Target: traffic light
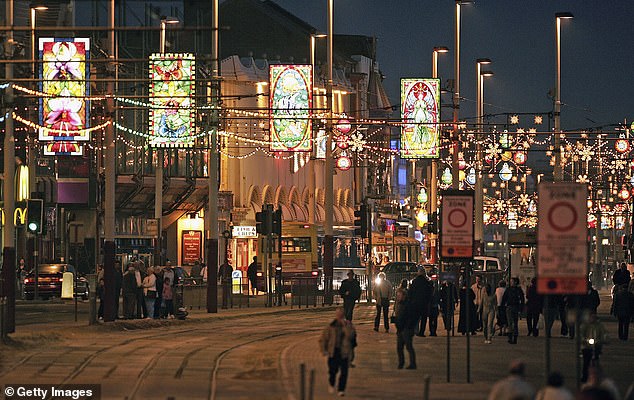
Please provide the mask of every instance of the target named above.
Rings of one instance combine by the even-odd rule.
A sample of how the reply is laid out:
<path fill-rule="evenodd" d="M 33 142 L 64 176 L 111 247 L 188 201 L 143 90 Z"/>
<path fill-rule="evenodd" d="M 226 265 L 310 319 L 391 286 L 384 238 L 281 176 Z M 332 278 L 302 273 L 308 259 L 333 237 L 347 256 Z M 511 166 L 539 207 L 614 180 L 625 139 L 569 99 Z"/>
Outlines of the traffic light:
<path fill-rule="evenodd" d="M 437 234 L 438 232 L 438 214 L 439 213 L 435 212 L 430 214 L 430 216 L 428 220 L 427 229 L 428 227 L 428 233 L 433 234 Z"/>
<path fill-rule="evenodd" d="M 367 204 L 361 203 L 359 210 L 355 210 L 354 213 L 355 218 L 354 222 L 355 232 L 355 236 L 360 236 L 364 238 L 368 237 L 369 232 L 368 227 L 368 208 Z"/>
<path fill-rule="evenodd" d="M 271 232 L 277 234 L 280 238 L 282 234 L 282 212 L 281 208 L 278 208 L 277 210 L 273 212 L 272 219 L 272 223 Z"/>
<path fill-rule="evenodd" d="M 34 234 L 41 234 L 43 230 L 44 213 L 44 205 L 42 199 L 31 199 L 27 201 L 27 227 L 28 231 Z"/>
<path fill-rule="evenodd" d="M 272 231 L 272 213 L 270 209 L 263 208 L 262 212 L 256 212 L 256 233 L 263 235 L 269 235 Z"/>

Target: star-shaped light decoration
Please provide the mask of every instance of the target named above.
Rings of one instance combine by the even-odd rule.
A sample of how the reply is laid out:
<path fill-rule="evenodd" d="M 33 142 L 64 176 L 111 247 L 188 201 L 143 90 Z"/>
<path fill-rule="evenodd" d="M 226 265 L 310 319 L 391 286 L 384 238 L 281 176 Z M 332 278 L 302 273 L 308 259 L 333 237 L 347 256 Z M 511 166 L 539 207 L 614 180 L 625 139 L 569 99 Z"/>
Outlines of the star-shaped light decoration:
<path fill-rule="evenodd" d="M 534 124 L 538 125 L 543 123 L 543 117 L 540 115 L 536 115 L 534 118 Z"/>
<path fill-rule="evenodd" d="M 614 161 L 613 159 L 612 165 L 613 169 L 618 170 L 624 170 L 627 166 L 627 161 L 622 159 L 615 159 Z"/>
<path fill-rule="evenodd" d="M 536 128 L 529 128 L 529 131 L 528 132 L 532 134 L 536 133 L 537 132 Z"/>
<path fill-rule="evenodd" d="M 588 183 L 589 180 L 587 175 L 585 174 L 581 175 L 578 175 L 577 180 L 578 183 Z"/>
<path fill-rule="evenodd" d="M 518 128 L 517 131 L 518 135 L 520 133 L 525 133 L 525 129 L 521 128 Z"/>
<path fill-rule="evenodd" d="M 486 153 L 490 158 L 495 159 L 498 155 L 502 153 L 502 151 L 499 146 L 498 143 L 493 143 L 489 145 L 490 146 L 486 149 Z"/>
<path fill-rule="evenodd" d="M 528 207 L 530 200 L 530 198 L 528 194 L 523 193 L 518 196 L 518 202 L 520 206 L 524 207 Z"/>
<path fill-rule="evenodd" d="M 510 118 L 510 123 L 513 124 L 518 124 L 519 122 L 519 116 L 517 115 L 512 115 Z"/>
<path fill-rule="evenodd" d="M 498 211 L 502 211 L 504 210 L 506 206 L 506 202 L 500 199 L 498 199 L 495 203 L 495 209 Z"/>
<path fill-rule="evenodd" d="M 366 141 L 364 138 L 363 134 L 360 133 L 356 133 L 351 135 L 348 141 L 349 149 L 354 152 L 359 152 L 363 151 L 365 144 L 366 146 Z"/>
<path fill-rule="evenodd" d="M 595 154 L 591 147 L 585 146 L 580 150 L 579 155 L 581 156 L 581 160 L 584 161 L 590 161 Z"/>

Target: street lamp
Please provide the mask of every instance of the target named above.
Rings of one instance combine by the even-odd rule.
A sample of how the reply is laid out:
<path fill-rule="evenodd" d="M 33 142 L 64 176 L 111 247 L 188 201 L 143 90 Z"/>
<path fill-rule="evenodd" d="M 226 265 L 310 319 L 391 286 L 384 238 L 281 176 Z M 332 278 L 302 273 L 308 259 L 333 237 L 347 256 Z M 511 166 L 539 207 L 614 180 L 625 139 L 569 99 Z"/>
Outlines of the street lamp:
<path fill-rule="evenodd" d="M 563 166 L 561 163 L 561 127 L 560 123 L 561 101 L 561 37 L 561 21 L 565 19 L 573 19 L 573 14 L 567 12 L 555 13 L 556 19 L 556 49 L 557 53 L 556 57 L 557 65 L 557 71 L 555 95 L 555 108 L 554 113 L 555 135 L 554 147 L 555 149 L 554 181 L 563 181 Z"/>
<path fill-rule="evenodd" d="M 438 175 L 437 171 L 438 167 L 438 158 L 432 158 L 431 166 L 430 189 L 430 215 L 436 215 L 438 201 L 437 190 L 438 182 L 437 184 Z M 438 78 L 438 58 L 439 54 L 445 54 L 449 52 L 448 46 L 438 46 L 433 48 L 432 59 L 432 78 Z M 432 233 L 430 237 L 430 258 L 432 263 L 435 263 L 437 259 L 436 252 L 436 234 Z"/>
<path fill-rule="evenodd" d="M 37 49 L 36 38 L 36 17 L 37 11 L 44 11 L 48 9 L 48 6 L 38 2 L 34 2 L 30 4 L 30 22 L 31 44 L 32 80 L 33 78 L 33 89 L 37 90 L 37 85 L 36 81 L 37 75 L 36 53 Z M 35 138 L 34 136 L 37 135 L 37 129 L 33 135 L 29 135 L 28 163 L 29 175 L 29 189 L 28 198 L 31 198 L 31 193 L 35 190 L 36 180 L 36 161 Z"/>
<path fill-rule="evenodd" d="M 309 174 L 309 180 L 308 184 L 309 188 L 309 202 L 308 206 L 309 210 L 308 217 L 308 222 L 312 225 L 315 221 L 315 188 L 316 184 L 315 167 L 315 158 L 312 156 Z M 323 38 L 327 36 L 326 34 L 310 33 L 310 64 L 312 67 L 312 79 L 314 90 L 316 89 L 315 72 L 315 68 L 316 38 Z M 318 144 L 317 140 L 312 143 Z M 313 135 L 313 139 L 315 139 L 315 135 Z M 315 126 L 313 123 L 313 130 Z"/>
<path fill-rule="evenodd" d="M 163 173 L 164 151 L 160 149 L 156 149 L 156 155 L 155 182 L 155 208 L 154 217 L 157 221 L 158 229 L 155 247 L 154 265 L 161 265 L 162 227 L 162 205 L 163 201 L 162 197 L 163 187 Z M 166 29 L 168 24 L 178 24 L 179 20 L 175 18 L 171 17 L 162 16 L 160 22 L 160 46 L 159 46 L 161 55 L 165 54 L 166 38 Z"/>
<path fill-rule="evenodd" d="M 482 145 L 481 143 L 483 135 L 484 93 L 484 77 L 489 77 L 494 74 L 489 71 L 482 71 L 482 66 L 491 64 L 491 60 L 487 58 L 476 59 L 477 96 L 476 97 L 477 130 L 476 141 L 476 169 L 477 173 L 475 185 L 475 225 L 474 238 L 480 252 L 482 249 L 484 224 L 483 219 L 483 186 L 482 163 Z"/>
<path fill-rule="evenodd" d="M 325 192 L 324 209 L 325 213 L 324 230 L 324 256 L 323 261 L 325 293 L 327 301 L 332 305 L 332 300 L 333 256 L 333 226 L 334 204 L 334 190 L 333 185 L 334 163 L 332 152 L 333 104 L 333 52 L 334 18 L 334 0 L 328 0 L 327 10 L 328 14 L 327 35 L 327 54 L 328 76 L 326 84 L 327 115 L 326 134 L 326 145 L 324 169 L 324 188 Z"/>

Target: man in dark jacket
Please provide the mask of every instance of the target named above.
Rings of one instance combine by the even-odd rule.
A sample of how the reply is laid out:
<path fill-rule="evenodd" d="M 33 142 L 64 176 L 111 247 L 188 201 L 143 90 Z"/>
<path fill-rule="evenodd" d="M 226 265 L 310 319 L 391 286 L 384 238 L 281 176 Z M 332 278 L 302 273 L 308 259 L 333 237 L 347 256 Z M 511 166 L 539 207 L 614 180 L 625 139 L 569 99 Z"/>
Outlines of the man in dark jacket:
<path fill-rule="evenodd" d="M 506 306 L 507 314 L 507 319 L 509 328 L 508 341 L 511 344 L 517 344 L 519 315 L 525 303 L 524 293 L 519 285 L 519 278 L 515 277 L 510 279 L 510 285 L 505 292 L 502 299 L 502 305 Z"/>
<path fill-rule="evenodd" d="M 417 328 L 419 317 L 416 307 L 408 296 L 402 291 L 397 291 L 395 306 L 395 322 L 397 333 L 397 343 L 398 369 L 402 369 L 404 365 L 404 354 L 403 347 L 407 349 L 409 356 L 409 364 L 406 369 L 416 369 L 416 356 L 412 341 L 414 334 Z"/>
<path fill-rule="evenodd" d="M 427 323 L 433 292 L 433 287 L 431 282 L 427 276 L 426 272 L 423 266 L 419 266 L 417 275 L 412 282 L 408 294 L 409 301 L 413 304 L 414 309 L 418 316 L 419 326 L 416 335 L 424 337 L 425 327 Z"/>
<path fill-rule="evenodd" d="M 138 288 L 135 268 L 134 263 L 130 263 L 125 274 L 123 274 L 122 285 L 123 293 L 123 297 L 124 319 L 134 319 L 135 317 L 136 302 L 137 296 L 137 288 Z"/>
<path fill-rule="evenodd" d="M 250 282 L 252 295 L 257 295 L 258 290 L 257 289 L 257 256 L 253 256 L 253 262 L 248 266 L 247 271 L 247 277 L 249 281 Z"/>
<path fill-rule="evenodd" d="M 343 300 L 344 308 L 344 312 L 345 316 L 348 321 L 352 321 L 355 302 L 360 298 L 361 292 L 360 286 L 359 282 L 355 279 L 355 275 L 353 270 L 349 270 L 347 274 L 348 278 L 342 281 L 339 291 L 339 293 Z"/>
<path fill-rule="evenodd" d="M 620 266 L 620 269 L 616 270 L 614 273 L 612 278 L 614 285 L 628 285 L 631 279 L 630 273 L 627 268 L 627 264 L 623 262 Z"/>
<path fill-rule="evenodd" d="M 618 318 L 618 336 L 620 340 L 627 341 L 629 336 L 629 328 L 630 322 L 634 313 L 634 295 L 623 286 L 619 286 L 613 296 L 612 313 Z"/>
<path fill-rule="evenodd" d="M 114 298 L 114 313 L 115 319 L 119 319 L 119 306 L 121 294 L 122 287 L 123 273 L 120 261 L 115 261 L 115 282 L 114 289 L 115 287 Z"/>

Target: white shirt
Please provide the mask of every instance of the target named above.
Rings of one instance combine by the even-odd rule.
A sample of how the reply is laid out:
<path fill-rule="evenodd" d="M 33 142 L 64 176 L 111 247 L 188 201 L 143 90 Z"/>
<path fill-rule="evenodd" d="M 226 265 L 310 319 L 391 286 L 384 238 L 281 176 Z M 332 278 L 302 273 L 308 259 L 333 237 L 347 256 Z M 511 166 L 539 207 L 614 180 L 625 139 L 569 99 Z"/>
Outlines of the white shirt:
<path fill-rule="evenodd" d="M 144 295 L 147 295 L 148 290 L 156 291 L 156 276 L 153 274 L 149 274 L 151 275 L 146 276 L 143 280 Z"/>
<path fill-rule="evenodd" d="M 525 381 L 521 376 L 511 375 L 494 384 L 488 397 L 488 400 L 533 400 L 535 396 L 535 391 L 531 384 Z"/>
<path fill-rule="evenodd" d="M 546 386 L 539 391 L 535 399 L 538 400 L 574 400 L 574 397 L 570 391 L 564 387 L 558 387 Z"/>
<path fill-rule="evenodd" d="M 500 307 L 502 303 L 502 299 L 506 289 L 506 287 L 498 287 L 497 289 L 496 287 L 495 293 L 497 300 L 498 307 L 499 305 Z"/>

